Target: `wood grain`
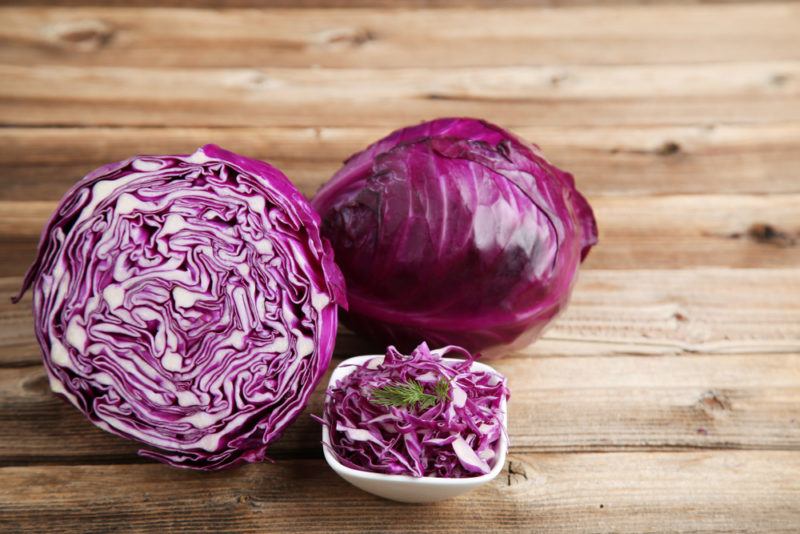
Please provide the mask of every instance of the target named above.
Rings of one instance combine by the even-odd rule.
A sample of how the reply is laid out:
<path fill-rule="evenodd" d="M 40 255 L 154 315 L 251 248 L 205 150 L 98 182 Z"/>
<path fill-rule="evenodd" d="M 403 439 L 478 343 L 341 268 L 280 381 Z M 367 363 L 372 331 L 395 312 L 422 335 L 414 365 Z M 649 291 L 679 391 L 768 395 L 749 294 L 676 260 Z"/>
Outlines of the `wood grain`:
<path fill-rule="evenodd" d="M 171 69 L 116 67 L 22 66 L 0 65 L 0 125 L 165 126 L 380 126 L 391 128 L 438 116 L 468 115 L 482 117 L 510 127 L 529 126 L 713 125 L 719 123 L 767 123 L 800 121 L 800 61 L 763 61 L 750 63 L 708 63 L 700 65 L 565 66 L 504 66 L 480 68 L 318 69 L 265 68 L 261 69 Z"/>
<path fill-rule="evenodd" d="M 472 494 L 434 505 L 398 505 L 360 492 L 339 478 L 319 460 L 299 460 L 245 467 L 229 473 L 207 474 L 171 470 L 155 465 L 5 467 L 0 470 L 0 527 L 17 532 L 39 532 L 43 524 L 52 532 L 115 530 L 119 528 L 141 531 L 155 530 L 273 532 L 460 532 L 490 528 L 492 532 L 551 531 L 556 532 L 611 531 L 620 532 L 683 531 L 792 532 L 800 519 L 800 483 L 795 475 L 800 468 L 800 455 L 792 452 L 764 451 L 713 451 L 686 453 L 554 454 L 511 454 L 509 471 Z"/>
<path fill-rule="evenodd" d="M 570 307 L 537 344 L 492 364 L 511 378 L 511 436 L 515 451 L 559 451 L 695 448 L 800 448 L 800 277 L 798 270 L 715 270 L 685 271 L 584 271 Z M 99 431 L 50 393 L 31 331 L 30 296 L 27 302 L 13 307 L 5 297 L 0 302 L 0 363 L 7 367 L 0 372 L 0 463 L 135 462 L 136 445 Z M 303 414 L 271 452 L 276 458 L 319 455 L 317 424 Z M 344 330 L 337 341 L 337 357 L 371 352 L 356 338 Z M 4 279 L 1 285 L 5 296 L 18 289 L 19 279 Z M 307 412 L 320 413 L 321 389 L 313 397 Z"/>
<path fill-rule="evenodd" d="M 762 353 L 800 353 L 800 272 L 796 269 L 717 269 L 658 270 L 581 270 L 570 305 L 538 342 L 519 352 L 523 354 L 552 356 L 647 355 L 664 355 Z"/>
<path fill-rule="evenodd" d="M 521 7 L 542 7 L 546 8 L 559 7 L 591 6 L 596 5 L 596 0 L 0 0 L 0 6 L 68 6 L 129 7 L 133 6 L 146 7 L 171 7 L 190 8 L 205 7 L 218 9 L 223 8 L 327 8 L 443 8 L 450 7 L 465 8 L 488 7 L 496 8 Z M 609 0 L 603 3 L 612 9 L 620 6 L 653 5 L 696 5 L 709 4 L 718 5 L 744 3 L 752 0 Z"/>
<path fill-rule="evenodd" d="M 600 245 L 594 248 L 584 264 L 585 269 L 641 269 L 715 267 L 790 267 L 800 263 L 800 194 L 780 195 L 684 195 L 629 197 L 590 197 L 600 228 Z M 33 259 L 42 227 L 56 206 L 53 201 L 0 201 L 0 244 L 7 253 L 0 259 L 0 276 L 17 276 L 22 274 Z"/>
<path fill-rule="evenodd" d="M 509 432 L 514 452 L 541 451 L 594 451 L 686 449 L 695 448 L 774 449 L 800 450 L 800 355 L 767 355 L 653 356 L 645 359 L 628 356 L 583 358 L 579 357 L 507 357 L 492 364 L 508 377 L 513 397 L 509 405 Z M 95 428 L 72 407 L 52 396 L 43 369 L 39 366 L 0 369 L 0 465 L 40 463 L 136 462 L 136 445 Z M 314 394 L 308 408 L 269 451 L 274 458 L 320 457 L 320 427 L 308 414 L 321 414 L 323 387 Z"/>
<path fill-rule="evenodd" d="M 759 267 L 794 266 L 800 262 L 800 212 L 797 208 L 800 196 L 790 195 L 768 196 L 708 195 L 630 198 L 614 198 L 604 197 L 593 199 L 593 207 L 600 225 L 601 244 L 594 249 L 584 264 L 585 268 L 682 268 L 698 266 Z"/>
<path fill-rule="evenodd" d="M 800 269 L 738 269 L 720 268 L 715 269 L 657 270 L 585 270 L 581 272 L 569 308 L 552 325 L 538 342 L 517 352 L 516 356 L 627 356 L 713 354 L 800 354 Z M 0 367 L 21 367 L 39 364 L 40 352 L 34 337 L 30 294 L 18 305 L 12 305 L 9 298 L 17 293 L 21 284 L 20 277 L 0 278 Z M 382 347 L 372 345 L 342 328 L 337 339 L 336 356 L 343 357 L 381 351 Z"/>
<path fill-rule="evenodd" d="M 138 0 L 0 0 L 0 50 L 0 424 L 0 532 L 148 531 L 584 532 L 745 531 L 798 532 L 800 523 L 800 167 L 800 7 L 797 2 L 696 2 L 692 0 L 614 0 L 601 6 L 585 6 L 587 0 Z M 30 294 L 16 307 L 9 302 L 34 254 L 40 229 L 63 192 L 87 171 L 137 153 L 182 153 L 210 141 L 279 166 L 310 196 L 349 154 L 400 126 L 447 114 L 485 117 L 539 143 L 552 161 L 574 173 L 596 210 L 602 239 L 584 265 L 569 308 L 537 343 L 492 362 L 511 381 L 509 464 L 492 484 L 465 497 L 432 506 L 399 506 L 362 493 L 336 477 L 320 458 L 319 427 L 307 414 L 320 411 L 322 388 L 271 453 L 278 461 L 216 474 L 185 473 L 139 459 L 133 443 L 98 430 L 49 391 L 32 330 Z M 335 358 L 378 350 L 342 327 Z"/>
<path fill-rule="evenodd" d="M 393 67 L 489 67 L 501 62 L 511 65 L 618 64 L 730 61 L 800 60 L 797 31 L 800 20 L 800 5 L 795 3 L 761 5 L 630 7 L 587 7 L 574 9 L 398 10 L 388 13 L 382 9 L 344 10 L 234 10 L 90 8 L 67 9 L 9 8 L 0 11 L 4 23 L 0 28 L 0 63 L 22 65 L 37 63 L 85 66 L 193 67 L 349 67 L 383 69 Z"/>
<path fill-rule="evenodd" d="M 800 193 L 800 183 L 796 171 L 800 164 L 800 122 L 764 125 L 720 125 L 716 127 L 598 127 L 526 126 L 515 129 L 520 136 L 540 144 L 549 159 L 575 175 L 581 191 L 591 196 L 705 193 Z M 0 128 L 0 164 L 3 170 L 4 187 L 0 191 L 0 201 L 57 200 L 77 179 L 103 164 L 145 153 L 189 153 L 205 143 L 213 142 L 231 150 L 270 162 L 282 169 L 309 198 L 341 165 L 348 156 L 389 133 L 391 128 L 370 127 L 338 128 L 51 128 Z"/>

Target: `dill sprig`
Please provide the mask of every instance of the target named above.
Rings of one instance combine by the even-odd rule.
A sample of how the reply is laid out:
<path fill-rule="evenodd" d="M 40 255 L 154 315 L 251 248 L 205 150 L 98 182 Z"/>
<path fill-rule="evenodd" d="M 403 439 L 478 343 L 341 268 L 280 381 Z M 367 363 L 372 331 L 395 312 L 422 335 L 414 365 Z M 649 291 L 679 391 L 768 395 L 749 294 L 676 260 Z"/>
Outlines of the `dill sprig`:
<path fill-rule="evenodd" d="M 416 379 L 411 379 L 404 383 L 388 385 L 373 389 L 371 393 L 371 402 L 378 405 L 409 408 L 428 409 L 434 406 L 439 402 L 446 400 L 448 397 L 450 387 L 449 383 L 445 378 L 441 378 L 436 384 L 434 388 L 434 394 L 425 393 L 423 386 Z"/>

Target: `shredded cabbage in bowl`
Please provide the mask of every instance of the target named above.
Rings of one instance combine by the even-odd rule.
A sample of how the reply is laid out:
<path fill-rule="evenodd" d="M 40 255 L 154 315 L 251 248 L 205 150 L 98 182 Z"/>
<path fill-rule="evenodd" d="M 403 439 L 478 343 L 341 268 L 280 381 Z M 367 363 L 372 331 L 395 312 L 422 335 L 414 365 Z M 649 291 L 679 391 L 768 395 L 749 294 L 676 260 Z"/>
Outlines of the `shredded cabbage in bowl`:
<path fill-rule="evenodd" d="M 474 369 L 474 357 L 462 347 L 449 346 L 432 352 L 424 342 L 407 356 L 390 346 L 383 359 L 374 358 L 357 367 L 327 390 L 322 421 L 327 428 L 330 449 L 341 464 L 350 468 L 378 473 L 419 477 L 462 478 L 488 474 L 495 465 L 500 445 L 505 438 L 504 411 L 509 392 L 505 378 L 498 373 Z"/>

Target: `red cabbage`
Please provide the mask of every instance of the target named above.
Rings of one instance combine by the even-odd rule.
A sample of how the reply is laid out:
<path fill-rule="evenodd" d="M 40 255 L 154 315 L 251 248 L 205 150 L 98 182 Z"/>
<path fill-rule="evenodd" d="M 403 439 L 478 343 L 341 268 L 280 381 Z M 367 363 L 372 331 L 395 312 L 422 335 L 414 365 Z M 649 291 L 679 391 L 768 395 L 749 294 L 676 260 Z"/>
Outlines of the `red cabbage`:
<path fill-rule="evenodd" d="M 264 459 L 267 448 L 300 413 L 329 364 L 337 326 L 337 304 L 345 304 L 343 282 L 328 245 L 319 235 L 319 218 L 280 170 L 207 144 L 192 155 L 142 156 L 104 166 L 89 174 L 66 194 L 43 232 L 38 255 L 25 280 L 22 292 L 33 285 L 36 335 L 41 346 L 52 390 L 68 400 L 100 428 L 147 445 L 139 454 L 179 467 L 213 470 Z"/>
<path fill-rule="evenodd" d="M 423 340 L 436 346 L 457 344 L 473 351 L 531 342 L 567 303 L 579 264 L 597 241 L 597 228 L 591 207 L 575 187 L 573 177 L 545 160 L 538 148 L 487 122 L 471 119 L 441 119 L 397 131 L 350 158 L 311 202 L 323 218 L 323 235 L 330 240 L 346 280 L 350 308 L 341 319 L 355 331 L 407 350 Z"/>
<path fill-rule="evenodd" d="M 322 422 L 326 425 L 331 449 L 339 462 L 350 468 L 384 474 L 457 478 L 479 476 L 488 473 L 495 464 L 501 441 L 506 431 L 503 425 L 505 404 L 509 395 L 504 376 L 491 372 L 472 370 L 473 359 L 465 349 L 451 345 L 431 352 L 424 342 L 406 357 L 391 346 L 383 359 L 371 359 L 341 379 L 327 391 Z M 384 391 L 406 390 L 412 384 L 431 402 L 400 405 L 382 402 Z M 462 356 L 465 360 L 444 360 Z M 439 385 L 446 386 L 440 392 Z"/>

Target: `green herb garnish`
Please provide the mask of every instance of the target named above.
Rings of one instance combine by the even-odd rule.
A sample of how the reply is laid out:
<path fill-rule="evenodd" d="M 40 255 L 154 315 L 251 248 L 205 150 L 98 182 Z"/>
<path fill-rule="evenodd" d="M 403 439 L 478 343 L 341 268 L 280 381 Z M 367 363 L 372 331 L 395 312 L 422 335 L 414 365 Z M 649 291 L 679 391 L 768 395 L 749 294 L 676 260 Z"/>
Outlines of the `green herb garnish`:
<path fill-rule="evenodd" d="M 445 378 L 441 378 L 436 384 L 434 388 L 434 394 L 425 393 L 423 386 L 416 380 L 412 379 L 403 384 L 396 384 L 388 385 L 373 389 L 371 395 L 371 402 L 378 405 L 410 408 L 417 407 L 420 409 L 427 409 L 448 398 L 449 390 L 449 383 Z"/>

